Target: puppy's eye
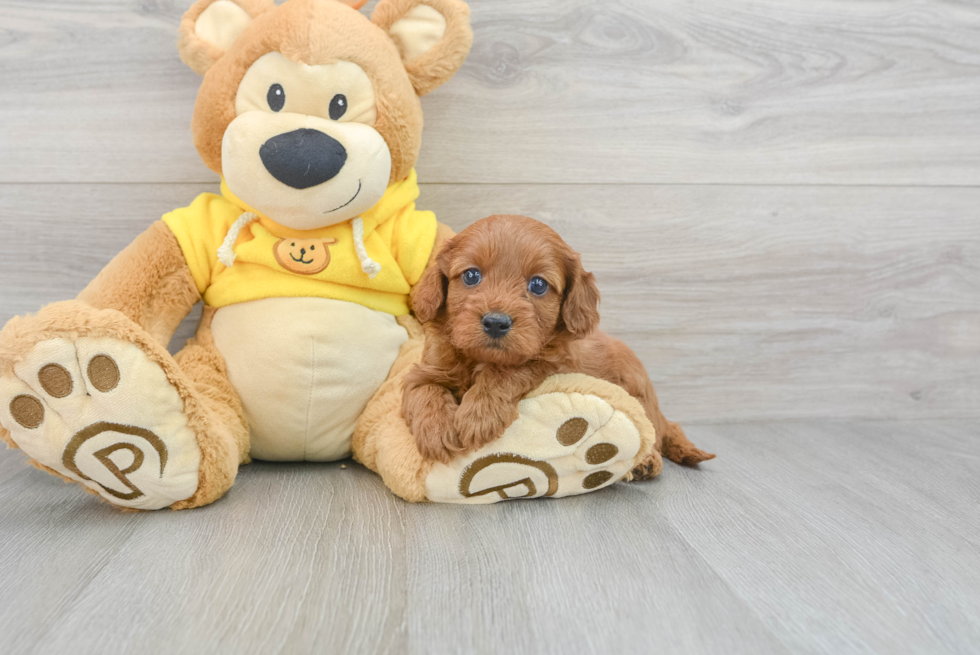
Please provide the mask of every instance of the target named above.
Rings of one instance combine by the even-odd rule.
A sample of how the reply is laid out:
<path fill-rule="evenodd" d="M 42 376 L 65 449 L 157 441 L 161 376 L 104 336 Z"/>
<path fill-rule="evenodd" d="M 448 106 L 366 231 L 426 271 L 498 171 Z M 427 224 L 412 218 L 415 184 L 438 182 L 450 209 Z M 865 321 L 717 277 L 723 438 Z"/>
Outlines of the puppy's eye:
<path fill-rule="evenodd" d="M 464 285 L 469 287 L 478 285 L 482 281 L 482 276 L 479 270 L 475 268 L 465 270 L 461 277 Z"/>
<path fill-rule="evenodd" d="M 337 94 L 332 98 L 329 108 L 329 115 L 332 120 L 338 120 L 346 113 L 348 106 L 347 98 L 342 94 Z"/>
<path fill-rule="evenodd" d="M 528 290 L 533 294 L 537 296 L 542 296 L 546 294 L 549 289 L 549 284 L 542 277 L 533 277 L 528 284 Z"/>
<path fill-rule="evenodd" d="M 267 101 L 269 106 L 274 112 L 278 112 L 283 109 L 285 102 L 285 93 L 283 87 L 277 83 L 271 86 L 267 94 Z"/>

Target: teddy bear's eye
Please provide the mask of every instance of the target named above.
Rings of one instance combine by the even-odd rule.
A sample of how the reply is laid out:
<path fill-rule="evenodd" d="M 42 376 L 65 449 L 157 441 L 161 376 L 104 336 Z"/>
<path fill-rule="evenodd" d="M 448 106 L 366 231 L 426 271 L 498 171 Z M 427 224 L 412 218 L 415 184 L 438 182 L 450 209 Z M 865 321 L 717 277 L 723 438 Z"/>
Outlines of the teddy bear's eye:
<path fill-rule="evenodd" d="M 285 93 L 283 87 L 277 83 L 270 86 L 267 96 L 267 101 L 269 106 L 274 112 L 278 112 L 283 109 L 285 102 Z"/>
<path fill-rule="evenodd" d="M 332 120 L 338 120 L 346 113 L 348 106 L 347 98 L 342 94 L 337 94 L 332 98 L 329 108 L 329 115 Z"/>
<path fill-rule="evenodd" d="M 315 246 L 311 246 L 310 249 L 312 251 L 316 250 L 315 249 Z"/>

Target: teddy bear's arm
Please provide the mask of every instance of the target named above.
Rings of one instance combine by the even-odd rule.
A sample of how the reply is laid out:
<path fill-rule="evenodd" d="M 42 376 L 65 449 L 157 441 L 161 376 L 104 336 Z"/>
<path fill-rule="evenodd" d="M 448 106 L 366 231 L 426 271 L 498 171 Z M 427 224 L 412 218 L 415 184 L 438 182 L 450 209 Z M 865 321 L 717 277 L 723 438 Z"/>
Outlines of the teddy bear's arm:
<path fill-rule="evenodd" d="M 163 344 L 167 344 L 181 321 L 201 298 L 177 239 L 163 221 L 157 221 L 114 258 L 79 295 L 78 299 L 96 308 L 119 310 Z"/>

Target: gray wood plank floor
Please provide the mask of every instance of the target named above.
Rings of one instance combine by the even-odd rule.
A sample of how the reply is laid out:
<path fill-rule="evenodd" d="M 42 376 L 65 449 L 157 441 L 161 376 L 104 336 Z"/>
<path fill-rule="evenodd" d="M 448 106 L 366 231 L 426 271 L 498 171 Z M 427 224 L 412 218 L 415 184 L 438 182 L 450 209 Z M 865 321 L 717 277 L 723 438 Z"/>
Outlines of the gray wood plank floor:
<path fill-rule="evenodd" d="M 493 653 L 974 653 L 980 637 L 980 4 L 967 0 L 856 2 L 845 0 L 471 0 L 476 41 L 469 61 L 453 81 L 426 98 L 421 203 L 456 229 L 492 212 L 526 213 L 550 223 L 581 251 L 603 290 L 603 327 L 632 344 L 648 366 L 668 415 L 686 422 L 692 439 L 721 456 L 696 471 L 668 465 L 661 479 L 578 498 L 468 508 L 408 505 L 394 498 L 373 474 L 355 465 L 251 465 L 226 498 L 205 510 L 125 515 L 25 465 L 22 454 L 0 451 L 0 653 Z M 111 257 L 161 214 L 217 186 L 191 144 L 189 125 L 199 78 L 178 62 L 175 27 L 191 0 L 0 0 L 0 322 L 77 293 Z M 190 335 L 192 315 L 172 345 Z"/>
<path fill-rule="evenodd" d="M 980 636 L 980 442 L 980 420 L 934 422 L 777 422 L 691 427 L 692 438 L 723 456 L 697 471 L 669 465 L 657 482 L 618 485 L 600 494 L 553 501 L 525 501 L 480 508 L 410 505 L 391 497 L 377 477 L 356 465 L 250 465 L 227 497 L 209 508 L 181 513 L 124 514 L 78 495 L 77 489 L 26 468 L 15 452 L 0 453 L 0 607 L 0 652 L 280 653 L 652 653 L 974 653 Z"/>

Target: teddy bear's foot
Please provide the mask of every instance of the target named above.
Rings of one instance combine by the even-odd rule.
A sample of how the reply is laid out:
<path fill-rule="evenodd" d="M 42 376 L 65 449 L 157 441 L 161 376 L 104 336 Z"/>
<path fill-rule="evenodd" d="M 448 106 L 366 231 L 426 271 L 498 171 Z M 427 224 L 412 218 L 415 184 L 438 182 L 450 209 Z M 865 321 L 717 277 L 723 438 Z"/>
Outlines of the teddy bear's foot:
<path fill-rule="evenodd" d="M 519 417 L 500 438 L 475 452 L 455 460 L 449 465 L 434 464 L 426 478 L 426 496 L 433 502 L 488 503 L 518 498 L 561 497 L 586 493 L 604 488 L 629 475 L 634 466 L 651 457 L 660 460 L 653 450 L 653 433 L 637 402 L 607 383 L 583 376 L 556 376 L 549 381 L 556 390 L 527 398 L 519 404 Z M 598 393 L 569 391 L 569 380 L 595 386 Z"/>
<path fill-rule="evenodd" d="M 66 330 L 62 336 L 37 342 L 0 379 L 0 422 L 17 446 L 42 466 L 93 491 L 116 506 L 146 510 L 167 507 L 192 497 L 198 489 L 201 452 L 177 390 L 163 370 L 135 343 L 108 337 L 80 337 Z"/>

